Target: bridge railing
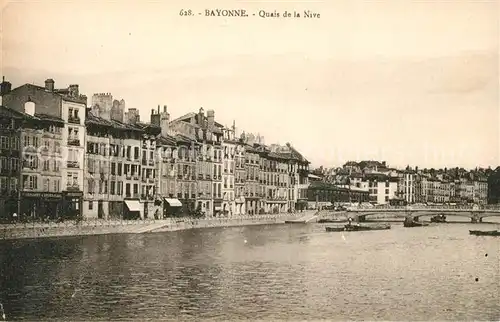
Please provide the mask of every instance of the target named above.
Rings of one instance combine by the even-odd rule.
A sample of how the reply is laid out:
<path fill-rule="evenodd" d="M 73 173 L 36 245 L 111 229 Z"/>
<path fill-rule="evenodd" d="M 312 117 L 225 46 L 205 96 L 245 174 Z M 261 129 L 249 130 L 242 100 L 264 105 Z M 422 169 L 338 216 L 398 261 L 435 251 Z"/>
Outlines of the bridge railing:
<path fill-rule="evenodd" d="M 485 210 L 500 210 L 500 205 L 476 205 L 472 206 L 468 205 L 420 205 L 396 206 L 387 205 L 367 206 L 361 205 L 359 206 L 349 207 L 348 210 L 356 211 L 363 210 L 373 211 L 382 210 L 397 210 L 404 211 L 427 210 L 439 210 L 443 211 L 450 210 L 460 210 L 464 211 Z"/>

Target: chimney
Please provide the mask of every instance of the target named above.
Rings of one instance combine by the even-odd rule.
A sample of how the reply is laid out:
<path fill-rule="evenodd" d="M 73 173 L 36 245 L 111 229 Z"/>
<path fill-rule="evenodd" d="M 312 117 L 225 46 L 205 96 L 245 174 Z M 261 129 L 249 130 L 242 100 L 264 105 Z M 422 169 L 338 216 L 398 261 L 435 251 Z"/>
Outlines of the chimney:
<path fill-rule="evenodd" d="M 161 134 L 164 138 L 165 137 L 168 135 L 169 129 L 170 116 L 166 111 L 166 106 L 164 106 L 164 112 L 160 114 L 159 115 L 159 125 L 161 129 Z"/>
<path fill-rule="evenodd" d="M 157 111 L 159 115 L 160 113 L 160 104 L 158 104 Z"/>
<path fill-rule="evenodd" d="M 213 128 L 215 123 L 215 114 L 214 110 L 208 110 L 207 113 L 208 126 L 209 128 Z"/>
<path fill-rule="evenodd" d="M 12 86 L 10 82 L 6 81 L 4 76 L 0 85 L 0 96 L 2 96 L 10 92 L 11 90 L 11 86 Z"/>
<path fill-rule="evenodd" d="M 167 105 L 164 105 L 164 107 L 163 112 L 166 113 L 167 113 Z"/>
<path fill-rule="evenodd" d="M 54 90 L 54 85 L 55 83 L 53 79 L 47 79 L 45 82 L 45 89 L 51 92 L 55 91 Z"/>
<path fill-rule="evenodd" d="M 72 97 L 78 98 L 79 96 L 79 85 L 75 84 L 71 85 L 69 85 L 69 95 Z"/>
<path fill-rule="evenodd" d="M 150 121 L 152 125 L 160 126 L 160 113 L 156 113 L 154 109 L 155 108 L 151 109 L 151 117 Z M 158 110 L 160 109 L 160 105 L 158 105 Z"/>
<path fill-rule="evenodd" d="M 198 125 L 203 126 L 204 116 L 204 110 L 202 106 L 199 110 L 198 116 L 197 117 L 197 121 Z"/>

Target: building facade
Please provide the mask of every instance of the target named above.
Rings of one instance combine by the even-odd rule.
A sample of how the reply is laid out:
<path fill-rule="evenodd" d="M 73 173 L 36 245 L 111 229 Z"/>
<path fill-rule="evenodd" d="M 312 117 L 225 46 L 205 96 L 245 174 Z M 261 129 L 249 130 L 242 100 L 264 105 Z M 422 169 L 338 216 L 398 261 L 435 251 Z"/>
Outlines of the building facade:
<path fill-rule="evenodd" d="M 222 170 L 222 213 L 224 216 L 231 217 L 236 214 L 236 163 L 236 156 L 237 144 L 235 136 L 235 125 L 231 128 L 224 127 L 222 130 L 223 131 L 222 152 L 222 163 L 223 161 Z"/>
<path fill-rule="evenodd" d="M 24 116 L 18 112 L 0 105 L 0 222 L 7 222 L 13 220 L 14 212 L 19 216 L 19 212 L 20 170 L 20 165 L 22 158 L 22 151 L 20 147 L 21 137 L 21 129 L 25 120 Z"/>

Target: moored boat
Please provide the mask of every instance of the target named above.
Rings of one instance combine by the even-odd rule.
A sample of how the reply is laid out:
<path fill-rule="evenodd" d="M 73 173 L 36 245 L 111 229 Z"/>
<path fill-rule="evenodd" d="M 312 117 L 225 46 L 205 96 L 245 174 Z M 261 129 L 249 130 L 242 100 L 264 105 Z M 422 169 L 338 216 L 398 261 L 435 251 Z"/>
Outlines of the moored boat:
<path fill-rule="evenodd" d="M 469 232 L 471 235 L 482 236 L 500 236 L 500 232 L 496 230 L 492 231 L 485 231 L 473 230 L 469 230 Z"/>
<path fill-rule="evenodd" d="M 445 223 L 446 221 L 446 216 L 444 215 L 437 215 L 430 218 L 431 222 L 436 223 Z"/>
<path fill-rule="evenodd" d="M 347 224 L 342 227 L 326 227 L 326 231 L 329 232 L 353 231 L 366 231 L 383 230 L 387 230 L 391 228 L 391 226 L 390 225 L 376 226 L 364 226 L 357 224 Z"/>
<path fill-rule="evenodd" d="M 429 226 L 429 224 L 427 223 L 418 222 L 414 221 L 408 221 L 410 222 L 405 221 L 403 225 L 405 227 L 422 227 Z"/>
<path fill-rule="evenodd" d="M 347 221 L 344 219 L 327 219 L 323 218 L 325 219 L 320 219 L 319 218 L 318 223 L 339 223 Z"/>

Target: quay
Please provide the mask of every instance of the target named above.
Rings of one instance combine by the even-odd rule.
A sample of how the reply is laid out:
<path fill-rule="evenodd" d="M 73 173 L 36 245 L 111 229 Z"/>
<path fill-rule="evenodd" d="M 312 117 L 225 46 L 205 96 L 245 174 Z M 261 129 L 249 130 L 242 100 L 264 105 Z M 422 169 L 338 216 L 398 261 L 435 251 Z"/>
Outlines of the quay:
<path fill-rule="evenodd" d="M 304 218 L 304 213 L 297 214 L 277 214 L 246 216 L 241 216 L 230 218 L 191 218 L 185 217 L 164 219 L 160 220 L 149 219 L 143 220 L 103 220 L 97 219 L 83 220 L 79 222 L 75 221 L 68 221 L 57 223 L 53 222 L 49 223 L 22 223 L 4 224 L 0 225 L 0 240 L 22 239 L 56 237 L 63 237 L 110 234 L 137 234 L 165 232 L 201 228 L 231 227 L 238 226 L 283 224 L 288 220 L 294 220 L 299 216 Z M 311 210 L 306 216 L 311 216 Z"/>

